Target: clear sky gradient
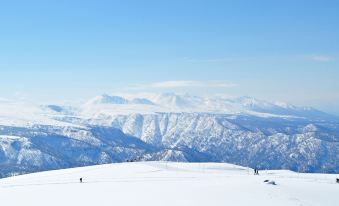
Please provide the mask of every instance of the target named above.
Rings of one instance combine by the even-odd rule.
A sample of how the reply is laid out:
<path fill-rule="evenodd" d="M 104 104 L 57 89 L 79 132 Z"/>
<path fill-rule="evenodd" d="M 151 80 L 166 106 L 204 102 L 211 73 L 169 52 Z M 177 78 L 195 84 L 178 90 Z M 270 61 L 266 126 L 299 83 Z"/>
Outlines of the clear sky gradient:
<path fill-rule="evenodd" d="M 0 98 L 22 98 L 44 102 L 61 102 L 70 100 L 90 98 L 95 95 L 120 91 L 125 92 L 165 91 L 186 92 L 203 95 L 217 93 L 235 96 L 246 95 L 268 100 L 278 100 L 301 105 L 314 106 L 332 113 L 339 113 L 339 1 L 321 0 L 249 1 L 235 0 L 231 1 L 197 0 L 129 1 L 80 0 L 18 1 L 14 0 L 0 2 Z"/>

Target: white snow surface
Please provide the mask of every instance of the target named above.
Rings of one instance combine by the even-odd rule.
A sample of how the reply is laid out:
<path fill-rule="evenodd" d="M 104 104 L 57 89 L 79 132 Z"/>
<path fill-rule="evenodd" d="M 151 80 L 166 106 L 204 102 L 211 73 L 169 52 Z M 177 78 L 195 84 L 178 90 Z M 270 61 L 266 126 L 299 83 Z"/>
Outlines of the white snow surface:
<path fill-rule="evenodd" d="M 246 206 L 250 205 L 257 206 L 288 206 L 332 206 L 339 205 L 339 184 L 335 183 L 335 175 L 323 174 L 302 174 L 289 171 L 260 171 L 260 176 L 254 176 L 252 169 L 224 163 L 182 163 L 160 162 L 137 162 L 133 163 L 123 163 L 77 168 L 44 172 L 6 178 L 0 180 L 0 195 L 1 205 L 12 206 L 23 205 L 46 206 L 75 205 L 88 206 L 92 205 L 109 206 L 113 205 L 136 206 L 154 206 L 182 206 L 204 206 L 208 205 L 219 206 L 231 205 Z M 275 181 L 277 185 L 265 184 L 265 180 Z M 83 183 L 79 183 L 79 177 L 83 177 Z"/>

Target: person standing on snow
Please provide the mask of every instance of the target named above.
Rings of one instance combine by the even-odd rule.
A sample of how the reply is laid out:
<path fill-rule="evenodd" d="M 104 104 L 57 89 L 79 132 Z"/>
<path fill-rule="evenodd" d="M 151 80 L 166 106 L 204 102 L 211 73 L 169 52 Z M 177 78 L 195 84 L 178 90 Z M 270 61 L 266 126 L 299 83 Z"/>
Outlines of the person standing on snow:
<path fill-rule="evenodd" d="M 255 168 L 254 171 L 254 175 L 259 175 L 259 173 L 258 169 Z"/>

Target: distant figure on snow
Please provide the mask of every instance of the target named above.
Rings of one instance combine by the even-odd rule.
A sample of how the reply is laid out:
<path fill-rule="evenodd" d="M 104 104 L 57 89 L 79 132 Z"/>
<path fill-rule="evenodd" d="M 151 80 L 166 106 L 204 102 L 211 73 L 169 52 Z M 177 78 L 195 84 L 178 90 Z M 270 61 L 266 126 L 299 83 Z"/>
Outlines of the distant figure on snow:
<path fill-rule="evenodd" d="M 81 177 L 80 179 L 80 183 L 82 183 L 83 182 L 83 178 Z"/>
<path fill-rule="evenodd" d="M 259 175 L 259 172 L 255 167 L 254 171 L 254 175 Z"/>
<path fill-rule="evenodd" d="M 339 178 L 336 178 L 336 182 L 339 183 Z"/>

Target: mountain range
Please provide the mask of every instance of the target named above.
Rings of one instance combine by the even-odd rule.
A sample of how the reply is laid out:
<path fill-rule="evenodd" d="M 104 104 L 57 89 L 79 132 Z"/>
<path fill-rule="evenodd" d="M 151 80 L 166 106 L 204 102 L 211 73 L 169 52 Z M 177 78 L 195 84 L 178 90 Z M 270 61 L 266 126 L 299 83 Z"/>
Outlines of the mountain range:
<path fill-rule="evenodd" d="M 80 105 L 44 105 L 0 99 L 0 177 L 47 170 L 117 162 L 158 160 L 188 162 L 227 162 L 260 169 L 287 169 L 304 172 L 319 172 L 334 173 L 339 171 L 339 118 L 310 107 L 300 107 L 284 103 L 274 103 L 249 97 L 230 98 L 224 97 L 202 97 L 185 94 L 161 93 L 163 94 L 113 95 L 104 94 L 96 97 Z"/>

